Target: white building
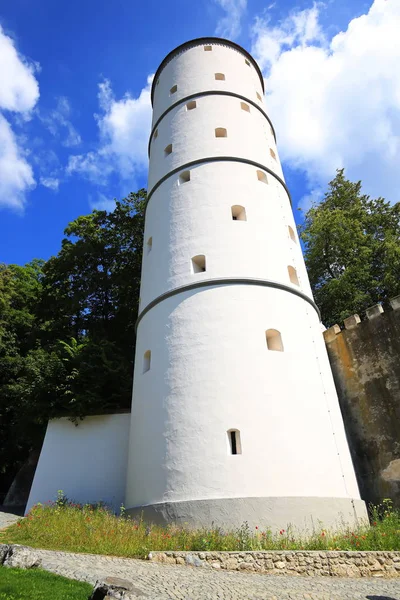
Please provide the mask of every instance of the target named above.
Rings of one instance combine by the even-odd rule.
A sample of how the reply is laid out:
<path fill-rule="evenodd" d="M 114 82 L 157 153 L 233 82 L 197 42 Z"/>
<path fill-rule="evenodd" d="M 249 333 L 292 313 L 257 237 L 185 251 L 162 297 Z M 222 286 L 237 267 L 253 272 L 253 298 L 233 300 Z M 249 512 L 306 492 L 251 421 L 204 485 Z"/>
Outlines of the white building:
<path fill-rule="evenodd" d="M 323 337 L 317 308 L 313 300 L 294 221 L 289 192 L 284 182 L 273 129 L 264 104 L 263 78 L 255 61 L 244 49 L 227 40 L 204 38 L 185 43 L 167 55 L 155 75 L 152 92 L 154 114 L 149 146 L 150 160 L 140 307 L 138 322 L 132 415 L 120 414 L 86 418 L 77 428 L 65 418 L 50 422 L 27 506 L 54 498 L 58 488 L 78 502 L 105 501 L 118 508 L 123 500 L 130 512 L 154 521 L 238 527 L 246 520 L 251 526 L 281 528 L 290 523 L 302 527 L 322 522 L 325 526 L 366 517 L 365 505 L 360 498 Z"/>
<path fill-rule="evenodd" d="M 202 37 L 179 46 L 163 60 L 153 80 L 153 125 L 149 144 L 150 160 L 140 307 L 138 322 L 126 499 L 130 512 L 157 521 L 176 521 L 199 525 L 238 526 L 242 523 L 283 527 L 289 522 L 301 526 L 322 521 L 325 525 L 367 517 L 359 493 L 316 307 L 312 297 L 292 212 L 290 194 L 284 182 L 273 129 L 264 102 L 263 79 L 258 65 L 246 51 L 230 41 Z"/>

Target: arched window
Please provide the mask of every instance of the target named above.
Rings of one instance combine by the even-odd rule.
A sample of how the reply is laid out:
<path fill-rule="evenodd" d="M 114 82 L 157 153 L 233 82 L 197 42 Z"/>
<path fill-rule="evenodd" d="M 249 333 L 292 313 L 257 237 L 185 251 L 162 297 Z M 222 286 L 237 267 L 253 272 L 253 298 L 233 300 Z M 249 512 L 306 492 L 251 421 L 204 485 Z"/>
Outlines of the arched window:
<path fill-rule="evenodd" d="M 182 184 L 190 181 L 190 171 L 188 170 L 189 171 L 184 171 L 180 173 L 179 178 L 179 183 Z"/>
<path fill-rule="evenodd" d="M 172 144 L 169 144 L 164 150 L 164 156 L 168 156 L 169 155 L 172 153 Z"/>
<path fill-rule="evenodd" d="M 256 95 L 259 101 L 263 100 L 262 99 L 261 95 L 257 92 L 256 91 Z"/>
<path fill-rule="evenodd" d="M 231 207 L 231 209 L 232 219 L 236 221 L 246 221 L 247 219 L 246 215 L 246 211 L 244 207 L 239 205 L 235 205 Z"/>
<path fill-rule="evenodd" d="M 177 85 L 175 85 L 171 87 L 170 92 L 171 95 L 177 92 Z"/>
<path fill-rule="evenodd" d="M 192 266 L 192 272 L 194 273 L 198 273 L 205 272 L 206 270 L 206 260 L 205 255 L 196 255 L 198 256 L 194 256 L 191 260 Z"/>
<path fill-rule="evenodd" d="M 268 182 L 267 176 L 266 173 L 260 170 L 257 170 L 257 176 L 258 180 L 262 182 L 267 184 Z"/>
<path fill-rule="evenodd" d="M 226 138 L 227 136 L 227 129 L 219 127 L 215 129 L 215 137 L 220 138 Z"/>
<path fill-rule="evenodd" d="M 195 100 L 191 100 L 193 101 L 189 101 L 186 105 L 186 109 L 187 111 L 192 110 L 196 108 L 197 104 Z"/>
<path fill-rule="evenodd" d="M 225 75 L 222 73 L 215 73 L 215 80 L 217 80 L 224 81 L 225 79 Z"/>
<path fill-rule="evenodd" d="M 240 431 L 237 429 L 231 429 L 227 431 L 228 437 L 228 441 L 231 455 L 237 455 L 242 453 L 241 441 L 240 436 Z"/>
<path fill-rule="evenodd" d="M 289 235 L 292 240 L 293 241 L 297 243 L 296 237 L 294 231 L 291 226 L 288 226 Z"/>
<path fill-rule="evenodd" d="M 249 113 L 250 113 L 250 108 L 248 104 L 244 102 L 239 103 L 241 104 L 241 109 Z"/>
<path fill-rule="evenodd" d="M 272 158 L 276 160 L 276 155 L 273 149 L 271 147 L 270 150 L 270 154 Z"/>
<path fill-rule="evenodd" d="M 291 282 L 292 283 L 298 286 L 299 286 L 299 282 L 296 269 L 292 266 L 288 266 L 287 268 L 288 270 L 289 278 Z"/>
<path fill-rule="evenodd" d="M 265 332 L 268 350 L 274 351 L 278 351 L 283 352 L 284 349 L 280 332 L 274 329 L 270 329 Z"/>
<path fill-rule="evenodd" d="M 149 254 L 152 249 L 152 237 L 149 237 L 147 241 L 147 254 Z"/>
<path fill-rule="evenodd" d="M 143 373 L 144 373 L 150 370 L 151 362 L 151 352 L 152 351 L 148 350 L 144 353 L 143 360 Z"/>
<path fill-rule="evenodd" d="M 204 51 L 212 51 L 212 46 L 204 46 Z"/>

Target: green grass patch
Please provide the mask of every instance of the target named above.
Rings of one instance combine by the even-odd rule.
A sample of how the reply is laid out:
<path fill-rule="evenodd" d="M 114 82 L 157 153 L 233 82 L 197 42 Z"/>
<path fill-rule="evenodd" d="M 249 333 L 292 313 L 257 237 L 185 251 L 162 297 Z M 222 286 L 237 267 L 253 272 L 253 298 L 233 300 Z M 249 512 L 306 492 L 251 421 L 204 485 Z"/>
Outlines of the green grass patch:
<path fill-rule="evenodd" d="M 0 567 L 0 600 L 87 600 L 93 588 L 90 584 L 72 580 L 37 569 L 32 570 L 28 570 Z"/>
<path fill-rule="evenodd" d="M 118 517 L 104 507 L 82 506 L 60 499 L 55 503 L 35 506 L 27 517 L 0 534 L 0 543 L 15 543 L 48 549 L 119 556 L 144 558 L 151 550 L 217 551 L 278 550 L 383 550 L 387 551 L 400 550 L 400 511 L 394 509 L 389 499 L 383 505 L 373 508 L 371 526 L 366 522 L 353 529 L 344 526 L 338 531 L 325 530 L 322 525 L 312 531 L 298 531 L 289 526 L 276 533 L 256 527 L 253 531 L 245 524 L 233 531 L 225 531 L 219 528 L 192 530 L 185 527 L 174 526 L 162 527 L 127 518 L 123 515 Z"/>

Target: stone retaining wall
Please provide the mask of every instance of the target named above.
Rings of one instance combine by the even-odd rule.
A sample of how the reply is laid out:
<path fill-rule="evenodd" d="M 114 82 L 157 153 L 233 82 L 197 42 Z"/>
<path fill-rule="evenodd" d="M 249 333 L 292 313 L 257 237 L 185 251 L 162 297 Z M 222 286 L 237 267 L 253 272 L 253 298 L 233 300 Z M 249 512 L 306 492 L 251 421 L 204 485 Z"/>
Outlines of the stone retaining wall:
<path fill-rule="evenodd" d="M 191 552 L 170 551 L 166 552 L 151 552 L 147 558 L 154 562 L 202 567 L 210 569 L 220 569 L 240 571 L 249 571 L 277 575 L 310 576 L 359 577 L 400 577 L 400 552 L 371 551 L 367 552 L 337 551 L 268 551 L 230 552 Z"/>

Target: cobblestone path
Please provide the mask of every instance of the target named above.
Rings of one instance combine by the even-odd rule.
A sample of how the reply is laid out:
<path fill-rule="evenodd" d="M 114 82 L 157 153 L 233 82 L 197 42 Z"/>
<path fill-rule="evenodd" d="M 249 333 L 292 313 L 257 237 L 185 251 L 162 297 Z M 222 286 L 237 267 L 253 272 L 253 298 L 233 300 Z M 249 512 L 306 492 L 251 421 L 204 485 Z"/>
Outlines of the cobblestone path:
<path fill-rule="evenodd" d="M 200 567 L 173 566 L 132 559 L 37 550 L 43 562 L 43 568 L 55 573 L 94 584 L 96 580 L 111 576 L 121 577 L 130 580 L 134 585 L 138 599 L 159 600 L 259 600 L 400 600 L 400 580 L 390 579 L 363 578 L 359 579 L 349 578 L 274 576 L 268 575 L 206 570 Z"/>

